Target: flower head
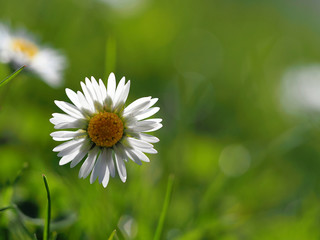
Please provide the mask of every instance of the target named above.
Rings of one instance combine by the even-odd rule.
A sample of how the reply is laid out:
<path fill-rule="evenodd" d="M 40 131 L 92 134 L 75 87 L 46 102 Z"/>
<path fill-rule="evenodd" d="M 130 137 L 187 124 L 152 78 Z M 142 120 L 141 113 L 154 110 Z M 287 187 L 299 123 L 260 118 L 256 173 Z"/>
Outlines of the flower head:
<path fill-rule="evenodd" d="M 297 65 L 289 67 L 285 72 L 282 78 L 281 87 L 279 93 L 282 106 L 285 111 L 292 114 L 300 114 L 304 115 L 307 113 L 320 113 L 320 97 L 319 93 L 320 89 L 320 64 L 314 63 L 313 64 L 301 65 Z"/>
<path fill-rule="evenodd" d="M 86 178 L 91 172 L 90 181 L 92 184 L 97 178 L 105 188 L 108 184 L 110 175 L 114 178 L 116 169 L 122 182 L 126 181 L 127 176 L 125 163 L 130 159 L 141 166 L 141 161 L 149 162 L 149 158 L 144 153 L 154 154 L 158 152 L 153 147 L 152 143 L 157 143 L 159 139 L 146 133 L 160 129 L 162 119 L 157 118 L 147 119 L 159 111 L 159 107 L 152 107 L 159 99 L 150 97 L 145 97 L 138 99 L 125 107 L 125 103 L 128 96 L 130 85 L 130 80 L 125 84 L 125 77 L 122 78 L 117 87 L 116 84 L 115 76 L 112 72 L 108 78 L 107 89 L 101 79 L 97 82 L 93 76 L 90 81 L 87 77 L 85 83 L 81 82 L 83 93 L 79 91 L 76 93 L 70 89 L 66 89 L 66 93 L 73 104 L 61 101 L 55 101 L 55 103 L 64 113 L 54 113 L 50 121 L 55 125 L 55 129 L 76 129 L 73 131 L 57 131 L 50 134 L 55 141 L 66 141 L 53 149 L 53 151 L 59 152 L 57 156 L 62 157 L 59 164 L 63 165 L 71 162 L 71 167 L 74 167 L 86 157 L 80 169 L 79 178 Z"/>
<path fill-rule="evenodd" d="M 30 36 L 23 31 L 11 32 L 9 28 L 1 24 L 0 25 L 0 62 L 12 64 L 14 68 L 26 65 L 28 69 L 36 74 L 51 86 L 57 86 L 61 84 L 62 78 L 62 72 L 65 67 L 65 57 L 60 54 L 56 51 L 50 48 L 46 47 L 42 47 L 38 45 L 34 38 Z"/>

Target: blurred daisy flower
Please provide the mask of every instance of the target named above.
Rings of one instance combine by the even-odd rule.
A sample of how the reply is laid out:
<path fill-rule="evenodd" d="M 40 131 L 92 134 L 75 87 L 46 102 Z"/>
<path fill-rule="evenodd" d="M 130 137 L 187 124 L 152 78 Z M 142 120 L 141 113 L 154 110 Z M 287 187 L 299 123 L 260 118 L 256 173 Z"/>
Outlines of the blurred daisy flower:
<path fill-rule="evenodd" d="M 53 87 L 59 86 L 62 81 L 62 71 L 64 70 L 66 61 L 64 56 L 58 53 L 57 51 L 47 47 L 43 47 L 39 46 L 33 37 L 29 35 L 24 31 L 20 31 L 12 32 L 7 26 L 0 24 L 0 62 L 10 64 L 14 68 L 26 65 L 28 69 L 36 74 L 48 84 Z"/>
<path fill-rule="evenodd" d="M 320 112 L 320 64 L 314 64 L 293 66 L 287 69 L 284 74 L 282 80 L 280 95 L 281 102 L 284 110 L 290 113 L 299 114 L 307 112 Z"/>
<path fill-rule="evenodd" d="M 74 131 L 57 131 L 50 134 L 55 141 L 67 141 L 53 149 L 61 159 L 59 163 L 61 165 L 71 162 L 71 167 L 75 166 L 86 156 L 87 156 L 80 169 L 79 178 L 86 178 L 91 172 L 90 183 L 93 183 L 97 178 L 105 188 L 108 184 L 110 175 L 114 178 L 116 170 L 122 182 L 125 182 L 127 178 L 125 163 L 130 159 L 141 166 L 141 161 L 149 162 L 149 158 L 144 153 L 156 154 L 157 152 L 153 147 L 152 143 L 157 143 L 159 139 L 146 133 L 160 129 L 162 119 L 157 118 L 147 119 L 159 111 L 160 107 L 152 107 L 157 102 L 158 98 L 146 97 L 140 98 L 125 107 L 125 103 L 128 96 L 130 85 L 130 80 L 126 84 L 124 76 L 116 87 L 116 81 L 115 76 L 112 72 L 108 78 L 107 89 L 101 79 L 97 82 L 92 76 L 91 81 L 86 77 L 85 83 L 81 82 L 83 93 L 79 91 L 76 93 L 70 89 L 66 89 L 66 93 L 73 104 L 61 101 L 55 101 L 55 103 L 64 113 L 54 113 L 50 121 L 54 125 L 55 129 L 77 129 Z"/>

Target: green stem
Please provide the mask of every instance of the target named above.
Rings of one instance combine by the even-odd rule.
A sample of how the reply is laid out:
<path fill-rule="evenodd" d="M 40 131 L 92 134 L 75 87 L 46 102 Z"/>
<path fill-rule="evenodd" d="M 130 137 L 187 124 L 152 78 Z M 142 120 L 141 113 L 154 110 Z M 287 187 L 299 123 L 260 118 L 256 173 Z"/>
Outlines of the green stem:
<path fill-rule="evenodd" d="M 47 212 L 45 222 L 44 230 L 43 235 L 43 239 L 45 240 L 49 240 L 50 231 L 50 227 L 51 209 L 51 201 L 49 188 L 46 177 L 47 176 L 43 175 L 42 174 L 44 182 L 47 193 L 47 198 L 48 202 L 47 207 Z"/>
<path fill-rule="evenodd" d="M 21 67 L 14 72 L 10 75 L 0 82 L 0 87 L 6 84 L 20 73 L 26 66 L 25 65 Z"/>
<path fill-rule="evenodd" d="M 160 216 L 158 224 L 156 230 L 153 240 L 160 240 L 161 235 L 163 228 L 165 219 L 170 201 L 172 193 L 173 186 L 174 180 L 174 175 L 170 175 L 168 179 L 168 181 L 165 198 L 162 210 Z"/>
<path fill-rule="evenodd" d="M 114 237 L 116 233 L 116 229 L 114 230 L 113 231 L 109 237 L 108 240 L 113 240 Z"/>

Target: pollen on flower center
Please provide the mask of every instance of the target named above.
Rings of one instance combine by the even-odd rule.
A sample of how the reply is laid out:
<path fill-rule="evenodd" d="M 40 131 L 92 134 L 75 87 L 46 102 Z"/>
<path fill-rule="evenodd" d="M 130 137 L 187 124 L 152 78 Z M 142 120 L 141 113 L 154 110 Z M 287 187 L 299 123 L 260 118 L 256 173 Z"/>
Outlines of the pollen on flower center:
<path fill-rule="evenodd" d="M 12 45 L 13 50 L 17 52 L 21 52 L 31 58 L 35 56 L 38 52 L 38 49 L 36 45 L 31 42 L 28 41 L 24 39 L 18 38 L 13 40 Z"/>
<path fill-rule="evenodd" d="M 123 134 L 123 130 L 124 128 L 122 120 L 115 113 L 105 112 L 101 112 L 92 117 L 89 122 L 87 131 L 89 136 L 94 143 L 98 146 L 105 147 L 111 147 L 114 145 L 122 138 Z"/>

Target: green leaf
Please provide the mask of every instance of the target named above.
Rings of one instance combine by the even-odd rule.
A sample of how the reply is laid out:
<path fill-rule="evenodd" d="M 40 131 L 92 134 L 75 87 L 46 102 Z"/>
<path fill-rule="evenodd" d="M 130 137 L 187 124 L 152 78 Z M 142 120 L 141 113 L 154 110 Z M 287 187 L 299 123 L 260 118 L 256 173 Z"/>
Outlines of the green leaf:
<path fill-rule="evenodd" d="M 44 230 L 43 235 L 43 239 L 45 240 L 49 240 L 50 232 L 50 227 L 51 209 L 51 201 L 49 188 L 46 177 L 45 175 L 41 175 L 43 176 L 43 179 L 47 193 L 47 201 L 48 199 L 47 208 L 47 212 L 45 222 Z"/>
<path fill-rule="evenodd" d="M 0 82 L 0 87 L 4 86 L 6 84 L 11 80 L 17 76 L 26 66 L 25 65 L 23 66 L 18 69 L 13 73 L 6 78 Z"/>
<path fill-rule="evenodd" d="M 109 237 L 108 240 L 113 240 L 114 237 L 116 233 L 116 229 L 115 228 Z"/>
<path fill-rule="evenodd" d="M 170 201 L 172 193 L 173 186 L 174 180 L 174 175 L 170 175 L 168 179 L 168 181 L 165 198 L 162 210 L 160 216 L 159 220 L 153 240 L 160 240 L 162 231 L 163 229 L 165 219 Z"/>

